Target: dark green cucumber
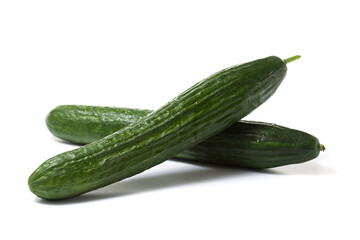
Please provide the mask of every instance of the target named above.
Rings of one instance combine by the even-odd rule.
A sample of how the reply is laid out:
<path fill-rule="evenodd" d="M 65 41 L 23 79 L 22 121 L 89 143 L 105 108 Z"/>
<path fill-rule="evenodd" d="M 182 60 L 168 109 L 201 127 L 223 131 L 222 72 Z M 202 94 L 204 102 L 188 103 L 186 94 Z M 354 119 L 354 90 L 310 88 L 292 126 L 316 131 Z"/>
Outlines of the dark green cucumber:
<path fill-rule="evenodd" d="M 274 124 L 249 121 L 239 121 L 216 135 L 197 145 L 187 149 L 176 155 L 177 158 L 194 162 L 199 162 L 249 168 L 261 169 L 272 168 L 287 165 L 306 162 L 317 157 L 320 151 L 324 151 L 325 147 L 321 144 L 317 138 L 305 132 L 288 128 Z"/>
<path fill-rule="evenodd" d="M 305 162 L 317 157 L 320 151 L 324 150 L 324 146 L 320 144 L 317 138 L 307 133 L 273 124 L 249 121 L 239 121 L 223 131 L 193 147 L 186 149 L 174 157 L 178 159 L 214 164 L 263 169 Z M 46 122 L 47 126 L 51 133 L 61 139 L 75 143 L 86 144 L 104 137 L 142 118 L 153 111 L 146 110 L 123 108 L 92 106 L 70 105 L 63 105 L 55 108 L 47 115 Z"/>
<path fill-rule="evenodd" d="M 137 174 L 157 165 L 174 156 L 182 151 L 199 143 L 227 128 L 251 112 L 270 97 L 276 90 L 285 76 L 287 70 L 286 63 L 278 57 L 273 56 L 257 60 L 225 69 L 211 76 L 196 84 L 156 111 L 118 131 L 101 139 L 76 149 L 60 154 L 49 159 L 39 166 L 29 177 L 28 184 L 31 191 L 39 197 L 52 200 L 70 198 L 108 185 Z"/>
<path fill-rule="evenodd" d="M 46 117 L 46 124 L 49 130 L 54 136 L 67 141 L 79 144 L 87 144 L 93 142 L 113 133 L 139 120 L 152 112 L 151 110 L 134 109 L 126 108 L 87 106 L 63 105 L 52 110 Z"/>

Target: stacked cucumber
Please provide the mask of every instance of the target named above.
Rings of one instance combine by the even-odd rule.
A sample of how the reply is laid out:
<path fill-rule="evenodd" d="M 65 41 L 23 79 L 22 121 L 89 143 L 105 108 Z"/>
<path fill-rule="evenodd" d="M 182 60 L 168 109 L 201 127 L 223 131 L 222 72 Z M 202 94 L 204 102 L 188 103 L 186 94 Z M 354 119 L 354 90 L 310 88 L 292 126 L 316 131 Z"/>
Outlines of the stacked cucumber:
<path fill-rule="evenodd" d="M 73 197 L 105 186 L 140 173 L 169 159 L 175 158 L 187 161 L 260 169 L 305 162 L 315 158 L 324 148 L 315 137 L 304 132 L 272 124 L 240 120 L 266 101 L 277 89 L 286 75 L 287 63 L 300 58 L 296 56 L 283 60 L 274 56 L 227 68 L 214 74 L 193 86 L 156 111 L 124 108 L 66 105 L 55 108 L 47 115 L 46 122 L 49 131 L 59 138 L 72 142 L 86 145 L 50 158 L 38 167 L 31 175 L 28 181 L 29 188 L 37 196 L 44 199 L 55 200 Z"/>

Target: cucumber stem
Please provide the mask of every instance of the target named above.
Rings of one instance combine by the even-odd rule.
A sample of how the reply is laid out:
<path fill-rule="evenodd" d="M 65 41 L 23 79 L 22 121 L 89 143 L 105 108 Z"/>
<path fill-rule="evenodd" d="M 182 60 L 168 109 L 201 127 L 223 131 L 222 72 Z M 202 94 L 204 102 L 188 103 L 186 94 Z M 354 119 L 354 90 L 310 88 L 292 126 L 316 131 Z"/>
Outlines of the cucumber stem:
<path fill-rule="evenodd" d="M 300 55 L 296 55 L 294 56 L 283 60 L 285 63 L 286 64 L 296 60 L 302 57 Z"/>
<path fill-rule="evenodd" d="M 320 145 L 320 151 L 325 151 L 326 149 L 324 145 L 320 144 L 319 147 Z"/>

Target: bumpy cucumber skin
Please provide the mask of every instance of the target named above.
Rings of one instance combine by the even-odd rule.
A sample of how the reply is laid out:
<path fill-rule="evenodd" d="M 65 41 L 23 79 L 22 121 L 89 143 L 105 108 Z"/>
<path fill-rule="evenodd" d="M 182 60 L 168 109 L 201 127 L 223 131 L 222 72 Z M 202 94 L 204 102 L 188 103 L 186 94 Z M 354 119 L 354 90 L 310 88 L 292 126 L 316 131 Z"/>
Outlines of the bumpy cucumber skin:
<path fill-rule="evenodd" d="M 315 137 L 305 132 L 288 128 L 274 124 L 250 121 L 239 121 L 223 131 L 193 147 L 186 149 L 174 157 L 181 160 L 187 160 L 194 163 L 202 163 L 261 169 L 271 168 L 281 166 L 298 163 L 302 163 L 316 158 L 321 150 L 319 140 Z M 151 110 L 93 106 L 69 105 L 63 105 L 55 108 L 48 114 L 46 123 L 49 129 L 54 135 L 71 142 L 78 143 L 89 143 L 102 138 L 134 122 L 139 120 L 151 112 Z M 97 129 L 95 134 L 93 128 Z M 66 134 L 66 138 L 61 137 Z"/>
<path fill-rule="evenodd" d="M 276 91 L 286 74 L 287 68 L 285 63 L 280 58 L 273 56 L 225 69 L 211 76 L 196 84 L 162 107 L 136 122 L 106 137 L 71 151 L 65 152 L 49 159 L 39 166 L 29 177 L 28 184 L 31 191 L 40 198 L 55 200 L 73 197 L 105 186 L 137 174 L 161 163 L 184 150 L 197 144 L 227 128 L 251 112 L 270 97 Z"/>
<path fill-rule="evenodd" d="M 50 132 L 55 136 L 61 139 L 75 143 L 82 144 L 91 143 L 104 137 L 139 120 L 153 111 L 146 110 L 123 108 L 89 106 L 79 106 L 63 105 L 55 108 L 46 116 L 46 124 Z"/>
<path fill-rule="evenodd" d="M 176 155 L 177 158 L 192 161 L 207 163 L 241 167 L 247 168 L 260 169 L 272 168 L 287 165 L 306 162 L 317 157 L 322 149 L 318 139 L 310 134 L 297 130 L 288 128 L 274 124 L 260 122 L 240 121 L 226 129 L 220 133 L 193 147 L 186 150 Z"/>

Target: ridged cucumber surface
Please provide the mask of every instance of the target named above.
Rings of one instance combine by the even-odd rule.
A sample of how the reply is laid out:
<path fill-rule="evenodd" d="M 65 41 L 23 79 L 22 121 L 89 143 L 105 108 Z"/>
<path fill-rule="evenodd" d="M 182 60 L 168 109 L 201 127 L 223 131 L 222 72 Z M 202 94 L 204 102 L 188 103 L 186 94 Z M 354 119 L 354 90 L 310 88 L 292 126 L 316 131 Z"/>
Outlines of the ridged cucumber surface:
<path fill-rule="evenodd" d="M 250 113 L 269 98 L 275 92 L 285 76 L 287 70 L 286 61 L 274 56 L 265 58 L 225 69 L 211 76 L 196 84 L 162 107 L 141 119 L 116 132 L 101 139 L 76 149 L 52 157 L 39 166 L 29 177 L 28 184 L 31 191 L 40 198 L 52 200 L 70 198 L 94 190 L 135 175 L 161 163 L 188 148 L 192 147 L 222 131 Z"/>
<path fill-rule="evenodd" d="M 46 124 L 49 130 L 54 136 L 67 141 L 79 144 L 87 144 L 93 142 L 113 133 L 139 120 L 154 111 L 148 110 L 110 107 L 88 106 L 63 105 L 55 108 L 46 116 Z"/>
<path fill-rule="evenodd" d="M 273 124 L 260 122 L 246 121 L 239 121 L 218 134 L 195 146 L 185 150 L 175 156 L 177 158 L 194 162 L 198 162 L 241 167 L 259 169 L 264 169 L 306 162 L 315 158 L 319 155 L 320 151 L 324 151 L 325 147 L 321 144 L 317 138 L 305 132 Z"/>
<path fill-rule="evenodd" d="M 320 151 L 325 149 L 316 137 L 305 132 L 273 124 L 260 122 L 248 121 L 239 121 L 223 131 L 191 148 L 185 150 L 175 156 L 176 159 L 188 160 L 195 163 L 199 162 L 213 164 L 241 167 L 263 169 L 305 162 L 317 157 Z M 61 139 L 75 143 L 86 144 L 104 137 L 140 119 L 153 111 L 149 110 L 109 107 L 74 105 L 63 105 L 55 108 L 47 115 L 46 122 L 47 126 L 51 133 Z"/>

